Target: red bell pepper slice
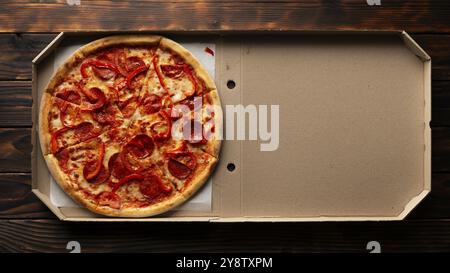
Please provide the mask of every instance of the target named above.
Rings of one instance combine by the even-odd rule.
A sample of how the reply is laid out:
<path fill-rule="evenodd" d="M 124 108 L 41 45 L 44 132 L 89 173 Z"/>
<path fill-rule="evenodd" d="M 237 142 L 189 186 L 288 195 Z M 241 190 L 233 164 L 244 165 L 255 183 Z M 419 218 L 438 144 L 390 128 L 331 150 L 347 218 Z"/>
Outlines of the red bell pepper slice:
<path fill-rule="evenodd" d="M 153 123 L 150 127 L 153 139 L 157 140 L 155 141 L 160 141 L 168 139 L 171 135 L 171 131 L 172 123 L 171 117 L 164 111 L 160 111 L 159 113 L 163 118 L 164 120 Z M 165 130 L 161 131 L 157 130 L 159 126 L 166 126 Z"/>
<path fill-rule="evenodd" d="M 103 107 L 106 102 L 106 97 L 102 91 L 99 88 L 95 87 L 88 89 L 83 87 L 84 88 L 81 88 L 82 93 L 89 99 L 87 101 L 83 101 L 81 108 L 82 111 L 90 111 L 98 109 L 102 107 Z"/>
<path fill-rule="evenodd" d="M 99 154 L 97 160 L 93 161 L 87 162 L 83 169 L 83 174 L 86 180 L 89 181 L 95 178 L 99 173 L 103 165 L 103 161 L 105 150 L 105 146 L 103 142 L 102 142 L 99 148 Z"/>
<path fill-rule="evenodd" d="M 160 70 L 159 69 L 158 65 L 157 65 L 159 57 L 156 54 L 152 59 L 152 63 L 155 71 L 156 73 L 161 86 L 162 86 L 165 92 L 169 94 L 170 94 L 164 82 L 164 80 Z"/>
<path fill-rule="evenodd" d="M 133 78 L 137 76 L 139 74 L 147 70 L 148 68 L 145 64 L 141 66 L 140 66 L 133 71 L 128 74 L 126 78 L 126 83 L 128 88 L 131 89 L 131 86 Z"/>
<path fill-rule="evenodd" d="M 120 187 L 130 182 L 130 181 L 137 180 L 144 180 L 145 177 L 144 176 L 140 174 L 134 173 L 135 174 L 131 174 L 127 176 L 126 176 L 120 180 L 119 181 L 119 182 L 114 185 L 112 191 L 113 193 L 117 191 Z"/>

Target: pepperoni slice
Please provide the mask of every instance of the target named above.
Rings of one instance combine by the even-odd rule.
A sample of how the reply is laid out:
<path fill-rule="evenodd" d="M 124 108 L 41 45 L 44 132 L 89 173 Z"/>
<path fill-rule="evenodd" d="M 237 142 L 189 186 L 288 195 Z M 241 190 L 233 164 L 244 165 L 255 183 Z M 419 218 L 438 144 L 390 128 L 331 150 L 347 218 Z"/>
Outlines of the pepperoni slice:
<path fill-rule="evenodd" d="M 135 81 L 133 82 L 134 79 L 140 74 L 146 71 L 147 71 L 148 67 L 144 64 L 138 67 L 127 75 L 126 79 L 127 85 L 128 88 L 131 89 L 137 88 L 139 84 Z M 134 82 L 134 86 L 133 84 Z"/>
<path fill-rule="evenodd" d="M 101 164 L 98 164 L 97 160 L 95 160 L 87 162 L 83 169 L 83 174 L 84 178 L 88 181 L 91 180 L 97 176 L 100 171 L 101 167 L 102 167 Z"/>
<path fill-rule="evenodd" d="M 103 163 L 102 164 L 105 151 L 105 146 L 102 142 L 99 146 L 99 153 L 97 159 L 92 161 L 87 162 L 83 169 L 83 174 L 84 178 L 88 181 L 92 180 L 98 176 L 102 168 L 102 166 L 104 170 Z"/>
<path fill-rule="evenodd" d="M 126 70 L 128 73 L 137 69 L 138 67 L 145 66 L 145 65 L 144 61 L 140 58 L 136 56 L 133 56 L 126 58 L 125 66 Z"/>
<path fill-rule="evenodd" d="M 173 189 L 169 186 L 165 185 L 161 179 L 157 176 L 152 174 L 146 176 L 144 180 L 139 184 L 139 189 L 142 194 L 146 197 L 150 199 L 155 199 L 163 195 L 171 193 Z"/>
<path fill-rule="evenodd" d="M 172 65 L 166 64 L 164 65 L 160 65 L 160 68 L 164 76 L 171 78 L 177 79 L 184 75 L 184 65 Z"/>
<path fill-rule="evenodd" d="M 69 155 L 70 155 L 68 150 L 67 149 L 63 149 L 56 154 L 56 159 L 57 157 L 60 166 L 63 170 L 67 171 L 68 167 L 67 165 L 69 160 Z"/>
<path fill-rule="evenodd" d="M 143 134 L 142 134 L 135 136 L 124 148 L 125 151 L 130 153 L 137 158 L 141 159 L 147 157 L 153 153 L 155 146 L 152 139 L 147 135 Z"/>
<path fill-rule="evenodd" d="M 116 76 L 116 72 L 107 68 L 100 68 L 93 66 L 92 69 L 95 75 L 101 79 L 104 80 L 108 80 L 113 78 Z"/>
<path fill-rule="evenodd" d="M 139 74 L 132 79 L 130 83 L 129 88 L 131 90 L 138 90 L 142 87 L 143 83 L 143 79 L 145 78 L 145 73 L 139 73 Z M 145 70 L 143 71 L 145 72 Z"/>
<path fill-rule="evenodd" d="M 173 151 L 166 154 L 169 156 L 168 165 L 168 169 L 171 174 L 177 178 L 184 179 L 188 177 L 196 167 L 197 165 L 196 159 L 193 153 L 188 151 Z"/>
<path fill-rule="evenodd" d="M 142 171 L 143 167 L 138 159 L 142 159 L 152 154 L 154 150 L 155 146 L 152 139 L 148 135 L 142 134 L 135 137 L 124 146 L 122 151 L 119 156 L 122 164 L 125 169 L 129 172 L 137 172 Z"/>
<path fill-rule="evenodd" d="M 170 158 L 168 164 L 168 169 L 173 176 L 180 179 L 184 179 L 187 178 L 191 173 L 193 171 L 184 164 L 172 158 Z"/>
<path fill-rule="evenodd" d="M 81 104 L 81 97 L 78 91 L 80 90 L 73 88 L 75 89 L 64 89 L 60 92 L 57 93 L 56 96 L 57 97 L 63 100 L 79 105 Z"/>
<path fill-rule="evenodd" d="M 112 173 L 113 173 L 113 169 L 116 163 L 116 161 L 118 157 L 119 153 L 117 153 L 113 154 L 109 159 L 108 164 L 108 170 Z"/>
<path fill-rule="evenodd" d="M 137 97 L 132 97 L 123 102 L 118 102 L 118 106 L 121 111 L 123 116 L 126 118 L 127 118 L 131 117 L 134 113 L 138 105 L 138 101 Z"/>
<path fill-rule="evenodd" d="M 93 184 L 98 184 L 106 182 L 110 176 L 110 174 L 108 170 L 107 170 L 102 163 L 101 168 L 97 176 L 94 178 L 87 181 Z"/>
<path fill-rule="evenodd" d="M 162 107 L 162 105 L 161 98 L 158 96 L 154 94 L 150 94 L 143 100 L 142 104 L 142 108 L 144 112 L 144 113 L 149 114 L 157 113 Z"/>
<path fill-rule="evenodd" d="M 104 94 L 99 88 L 95 87 L 89 89 L 83 88 L 82 87 L 82 92 L 84 93 L 87 98 L 87 101 L 83 101 L 82 105 L 81 106 L 82 110 L 89 111 L 95 110 L 100 108 L 103 107 L 106 102 L 106 98 Z"/>
<path fill-rule="evenodd" d="M 117 121 L 115 118 L 117 114 L 117 110 L 110 104 L 109 104 L 104 107 L 94 112 L 93 113 L 93 119 L 100 123 L 100 124 L 117 126 L 121 124 L 123 122 L 121 121 Z"/>
<path fill-rule="evenodd" d="M 87 140 L 99 134 L 99 132 L 96 132 L 93 124 L 89 122 L 84 122 L 72 128 L 74 131 L 74 135 L 82 142 Z"/>
<path fill-rule="evenodd" d="M 119 153 L 117 153 L 110 157 L 108 164 L 108 167 L 112 175 L 117 178 L 120 179 L 132 173 L 123 165 L 123 164 L 119 155 Z"/>
<path fill-rule="evenodd" d="M 121 199 L 118 195 L 113 192 L 105 192 L 107 191 L 100 193 L 96 198 L 99 205 L 106 206 L 108 206 L 115 209 L 120 209 L 121 205 Z"/>

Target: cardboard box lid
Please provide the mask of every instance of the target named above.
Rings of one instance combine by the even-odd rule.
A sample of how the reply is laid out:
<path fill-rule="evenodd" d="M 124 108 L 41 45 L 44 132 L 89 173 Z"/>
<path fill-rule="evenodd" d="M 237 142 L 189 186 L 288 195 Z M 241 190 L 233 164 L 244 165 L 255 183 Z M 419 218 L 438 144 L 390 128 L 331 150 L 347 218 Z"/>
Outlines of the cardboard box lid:
<path fill-rule="evenodd" d="M 52 207 L 47 195 L 46 182 L 36 178 L 37 171 L 46 167 L 40 160 L 33 161 L 33 191 L 62 219 L 78 221 L 273 221 L 378 220 L 402 220 L 429 192 L 431 184 L 430 102 L 431 84 L 431 62 L 429 56 L 404 32 L 303 32 L 286 35 L 227 35 L 217 39 L 216 56 L 216 80 L 224 110 L 226 105 L 265 105 L 279 105 L 279 148 L 271 152 L 260 151 L 262 141 L 224 141 L 220 160 L 213 178 L 213 212 L 209 216 L 186 215 L 182 217 L 170 215 L 143 219 L 123 219 L 101 218 L 83 211 Z M 33 62 L 40 63 L 58 43 L 62 34 Z M 228 89 L 226 84 L 229 79 L 237 83 L 234 89 Z M 34 139 L 34 159 L 39 157 L 40 152 Z M 227 170 L 227 163 L 234 163 L 237 169 L 232 172 Z M 47 77 L 50 71 L 43 69 L 40 77 Z M 40 88 L 33 77 L 33 90 Z M 250 125 L 247 119 L 246 128 Z"/>
<path fill-rule="evenodd" d="M 235 39 L 224 39 L 222 50 L 222 69 L 220 73 L 221 95 L 226 104 L 280 105 L 280 141 L 278 150 L 271 152 L 260 152 L 261 141 L 226 142 L 221 162 L 234 162 L 238 168 L 234 173 L 217 177 L 227 177 L 220 184 L 225 186 L 221 192 L 222 204 L 221 216 L 255 218 L 261 217 L 278 218 L 299 218 L 311 220 L 375 220 L 403 219 L 430 190 L 430 58 L 406 33 L 376 33 L 379 35 L 347 33 L 305 34 L 289 36 L 254 36 Z M 236 87 L 229 91 L 224 83 L 230 79 L 236 81 Z M 226 172 L 222 167 L 217 172 Z"/>

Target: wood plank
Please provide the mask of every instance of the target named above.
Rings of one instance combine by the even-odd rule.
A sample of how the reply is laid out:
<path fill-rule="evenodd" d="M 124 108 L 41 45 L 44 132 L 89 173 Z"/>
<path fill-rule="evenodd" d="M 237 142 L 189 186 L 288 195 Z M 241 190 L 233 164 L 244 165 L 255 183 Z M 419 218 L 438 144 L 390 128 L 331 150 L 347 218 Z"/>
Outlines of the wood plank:
<path fill-rule="evenodd" d="M 0 34 L 0 80 L 31 80 L 31 60 L 57 35 L 53 34 Z M 5 9 L 4 6 L 0 6 L 0 10 Z M 0 19 L 2 16 L 2 12 L 0 11 Z M 4 21 L 1 18 L 0 21 Z"/>
<path fill-rule="evenodd" d="M 56 218 L 53 214 L 31 191 L 31 175 L 26 173 L 2 174 L 0 172 L 0 218 Z"/>
<path fill-rule="evenodd" d="M 1 32 L 29 32 L 92 31 L 110 30 L 115 31 L 145 30 L 149 31 L 170 30 L 182 31 L 191 30 L 256 30 L 341 29 L 404 29 L 410 32 L 450 33 L 450 3 L 444 0 L 426 1 L 406 1 L 400 0 L 382 1 L 382 6 L 369 6 L 366 1 L 324 1 L 318 0 L 274 2 L 244 1 L 223 2 L 219 1 L 203 1 L 194 3 L 190 1 L 100 1 L 79 1 L 80 5 L 69 5 L 75 1 L 3 1 L 0 10 Z"/>
<path fill-rule="evenodd" d="M 380 242 L 382 252 L 450 252 L 450 222 L 445 220 L 435 221 L 370 222 L 326 223 L 223 223 L 219 224 L 203 223 L 73 223 L 54 220 L 0 220 L 0 252 L 67 252 L 66 246 L 69 241 L 78 241 L 81 245 L 81 252 L 241 252 L 362 252 L 367 253 L 366 244 L 373 240 Z"/>
<path fill-rule="evenodd" d="M 31 118 L 31 108 L 32 104 L 31 91 L 31 82 L 27 81 L 24 82 L 20 81 L 8 81 L 6 82 L 0 81 L 0 127 L 31 127 L 32 123 Z"/>
<path fill-rule="evenodd" d="M 412 35 L 413 39 L 431 56 L 432 60 L 432 76 L 433 80 L 450 80 L 450 58 L 449 54 L 450 50 L 450 35 Z"/>
<path fill-rule="evenodd" d="M 450 81 L 433 81 L 432 88 L 432 127 L 446 126 L 450 126 Z"/>
<path fill-rule="evenodd" d="M 0 128 L 0 172 L 31 172 L 31 153 L 32 149 L 31 140 L 31 129 L 27 128 Z"/>

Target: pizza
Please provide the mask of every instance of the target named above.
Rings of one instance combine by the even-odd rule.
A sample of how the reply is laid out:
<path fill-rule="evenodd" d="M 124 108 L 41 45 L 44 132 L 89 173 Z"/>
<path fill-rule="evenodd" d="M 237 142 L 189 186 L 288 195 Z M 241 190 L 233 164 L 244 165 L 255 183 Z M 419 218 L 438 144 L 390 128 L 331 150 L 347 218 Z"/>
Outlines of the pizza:
<path fill-rule="evenodd" d="M 97 40 L 80 48 L 60 66 L 51 79 L 41 98 L 39 121 L 39 135 L 42 152 L 51 174 L 64 191 L 76 201 L 95 213 L 118 217 L 146 217 L 162 213 L 184 202 L 200 188 L 212 173 L 218 160 L 221 142 L 220 135 L 222 123 L 221 108 L 218 92 L 213 81 L 204 68 L 192 54 L 176 42 L 160 36 L 148 35 L 112 36 Z"/>

